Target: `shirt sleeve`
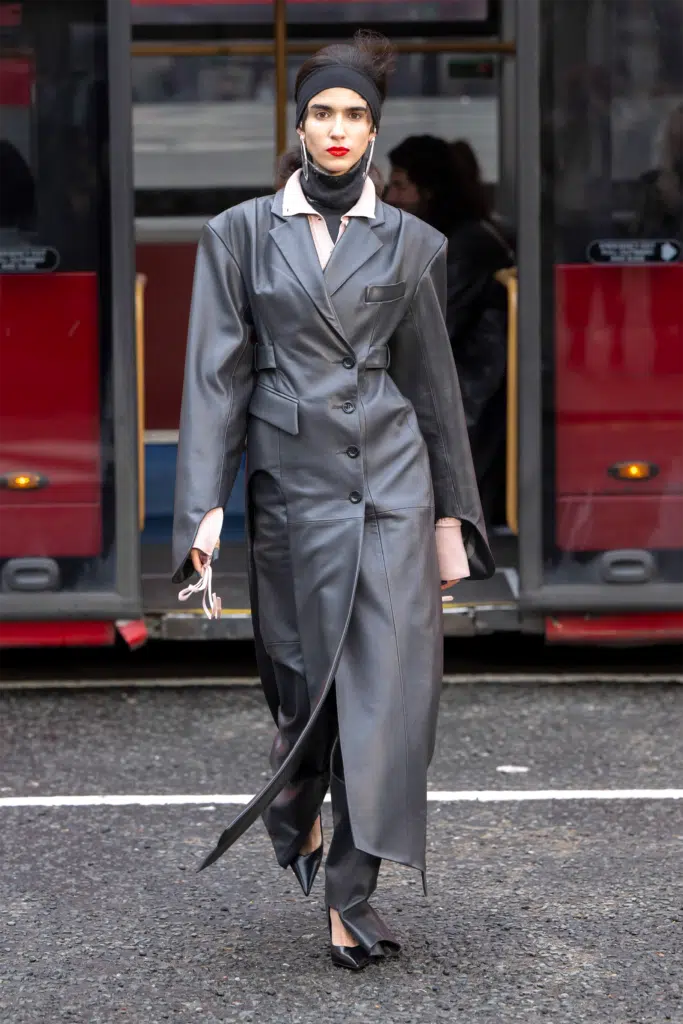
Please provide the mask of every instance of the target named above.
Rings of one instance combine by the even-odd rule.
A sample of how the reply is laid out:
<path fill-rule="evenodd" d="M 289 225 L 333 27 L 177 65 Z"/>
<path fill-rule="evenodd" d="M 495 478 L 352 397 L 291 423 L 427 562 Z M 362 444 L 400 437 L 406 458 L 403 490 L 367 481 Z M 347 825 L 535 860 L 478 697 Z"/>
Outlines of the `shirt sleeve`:
<path fill-rule="evenodd" d="M 441 519 L 436 522 L 436 542 L 441 581 L 459 580 L 470 576 L 470 569 L 462 537 L 460 520 L 449 517 Z"/>
<path fill-rule="evenodd" d="M 224 516 L 224 512 L 222 508 L 217 507 L 212 509 L 206 513 L 200 522 L 193 544 L 193 546 L 202 551 L 209 556 L 212 556 L 214 551 L 218 544 L 223 523 Z"/>

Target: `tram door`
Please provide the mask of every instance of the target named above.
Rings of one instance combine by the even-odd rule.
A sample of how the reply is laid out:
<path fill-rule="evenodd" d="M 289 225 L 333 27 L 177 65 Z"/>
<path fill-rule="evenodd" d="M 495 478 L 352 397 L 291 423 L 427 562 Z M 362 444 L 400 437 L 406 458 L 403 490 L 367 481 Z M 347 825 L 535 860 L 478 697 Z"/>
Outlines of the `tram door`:
<path fill-rule="evenodd" d="M 524 0 L 518 5 L 519 145 L 519 376 L 520 478 L 519 501 L 522 603 L 528 610 L 560 612 L 663 612 L 683 607 L 683 66 L 680 59 L 683 13 L 679 0 L 557 2 L 553 0 Z"/>
<path fill-rule="evenodd" d="M 387 34 L 398 51 L 373 160 L 386 181 L 390 174 L 389 152 L 407 137 L 429 133 L 450 142 L 465 140 L 476 154 L 485 186 L 494 198 L 496 211 L 508 222 L 514 222 L 514 32 L 514 0 L 501 4 L 488 0 L 376 0 L 275 0 L 271 3 L 218 0 L 131 0 L 133 23 L 133 91 L 134 99 L 137 268 L 147 279 L 145 308 L 147 521 L 142 546 L 145 607 L 169 624 L 177 607 L 177 591 L 164 581 L 168 573 L 175 462 L 187 327 L 196 244 L 203 223 L 218 212 L 255 196 L 272 194 L 276 186 L 278 156 L 297 143 L 292 102 L 296 72 L 305 58 L 325 43 L 349 39 L 361 24 Z M 244 581 L 244 475 L 240 472 L 227 506 L 218 567 L 224 609 L 235 611 L 229 621 L 250 630 Z M 453 605 L 504 607 L 515 617 L 515 538 L 509 535 L 496 580 L 463 584 Z M 469 616 L 452 614 L 448 622 L 469 624 Z"/>
<path fill-rule="evenodd" d="M 116 0 L 24 0 L 0 4 L 0 553 L 0 611 L 4 620 L 135 618 L 140 613 L 137 519 L 135 368 L 132 305 L 133 286 L 128 64 L 130 44 L 128 8 Z"/>

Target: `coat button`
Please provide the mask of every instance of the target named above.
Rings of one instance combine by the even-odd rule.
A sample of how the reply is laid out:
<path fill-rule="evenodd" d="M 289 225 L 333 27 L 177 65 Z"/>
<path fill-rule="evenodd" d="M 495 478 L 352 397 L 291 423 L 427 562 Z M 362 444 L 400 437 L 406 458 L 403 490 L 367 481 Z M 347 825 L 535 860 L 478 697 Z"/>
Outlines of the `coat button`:
<path fill-rule="evenodd" d="M 355 412 L 355 405 L 352 401 L 347 401 L 343 403 L 342 408 L 343 412 L 349 414 Z"/>
<path fill-rule="evenodd" d="M 342 364 L 344 368 L 349 369 L 349 370 L 354 368 L 356 364 L 355 359 L 351 357 L 347 356 L 342 360 Z"/>
<path fill-rule="evenodd" d="M 352 446 L 347 447 L 346 452 L 347 456 L 351 458 L 357 458 L 360 453 L 360 448 L 354 445 L 350 445 Z"/>
<path fill-rule="evenodd" d="M 352 491 L 349 495 L 349 499 L 352 503 L 356 504 L 362 502 L 362 494 L 357 491 Z"/>

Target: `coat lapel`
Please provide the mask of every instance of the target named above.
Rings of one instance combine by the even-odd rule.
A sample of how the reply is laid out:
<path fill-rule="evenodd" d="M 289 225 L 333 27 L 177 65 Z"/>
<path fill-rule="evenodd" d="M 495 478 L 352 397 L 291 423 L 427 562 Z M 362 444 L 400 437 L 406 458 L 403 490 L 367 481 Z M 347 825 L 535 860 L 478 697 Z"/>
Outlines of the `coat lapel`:
<path fill-rule="evenodd" d="M 275 227 L 270 230 L 270 234 L 289 267 L 311 299 L 321 315 L 345 344 L 349 344 L 330 299 L 307 219 L 305 215 L 296 215 L 282 219 Z"/>
<path fill-rule="evenodd" d="M 328 293 L 331 297 L 382 248 L 383 244 L 375 229 L 385 221 L 381 211 L 381 204 L 377 202 L 377 216 L 373 221 L 362 217 L 350 217 L 347 228 L 335 246 L 325 269 L 324 278 Z"/>

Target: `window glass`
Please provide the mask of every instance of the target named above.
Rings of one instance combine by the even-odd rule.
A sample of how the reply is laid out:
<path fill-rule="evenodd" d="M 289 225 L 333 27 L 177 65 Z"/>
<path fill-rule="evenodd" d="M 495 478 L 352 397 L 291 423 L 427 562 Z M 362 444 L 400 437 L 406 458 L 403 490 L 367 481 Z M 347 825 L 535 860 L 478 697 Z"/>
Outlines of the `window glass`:
<path fill-rule="evenodd" d="M 135 176 L 138 215 L 209 215 L 252 196 L 272 192 L 276 159 L 274 137 L 275 105 L 274 61 L 268 57 L 169 56 L 165 57 L 137 57 L 133 60 Z M 387 153 L 407 136 L 429 132 L 449 140 L 464 138 L 473 146 L 482 166 L 484 180 L 495 186 L 498 178 L 498 61 L 441 53 L 400 54 L 390 84 L 374 158 L 385 175 L 388 171 Z M 295 76 L 305 57 L 288 57 L 288 92 L 293 97 Z M 296 144 L 294 103 L 287 104 L 288 145 Z"/>
<path fill-rule="evenodd" d="M 293 26 L 303 23 L 349 23 L 355 27 L 359 24 L 403 21 L 438 22 L 446 21 L 484 23 L 490 16 L 490 0 L 373 0 L 341 0 L 331 3 L 324 0 L 289 0 L 287 7 L 288 22 Z M 228 22 L 232 24 L 255 24 L 272 22 L 273 4 L 267 0 L 254 0 L 250 3 L 232 2 L 228 4 L 223 0 L 183 0 L 132 0 L 134 24 L 162 24 Z"/>

